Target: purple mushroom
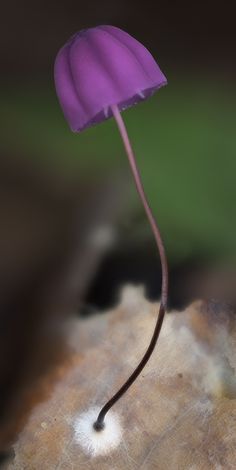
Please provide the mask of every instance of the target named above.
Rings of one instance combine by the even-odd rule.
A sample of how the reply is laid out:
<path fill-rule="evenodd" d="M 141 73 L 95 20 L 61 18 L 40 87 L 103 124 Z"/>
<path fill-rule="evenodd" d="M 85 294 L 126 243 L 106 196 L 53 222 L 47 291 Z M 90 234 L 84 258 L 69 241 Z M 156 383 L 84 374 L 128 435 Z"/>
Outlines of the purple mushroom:
<path fill-rule="evenodd" d="M 125 32 L 116 27 L 104 25 L 84 30 L 77 33 L 60 49 L 55 62 L 55 82 L 57 94 L 66 119 L 72 131 L 79 132 L 106 119 L 114 117 L 118 127 L 127 155 L 138 193 L 142 202 L 159 250 L 162 272 L 162 285 L 160 307 L 154 332 L 149 345 L 141 361 L 132 374 L 113 397 L 102 408 L 94 425 L 94 429 L 101 431 L 104 427 L 104 419 L 107 412 L 127 390 L 139 375 L 149 359 L 155 347 L 162 325 L 167 306 L 168 284 L 168 269 L 165 251 L 158 226 L 147 201 L 134 154 L 121 113 L 125 109 L 149 97 L 161 87 L 167 84 L 167 80 L 149 51 L 142 44 Z"/>

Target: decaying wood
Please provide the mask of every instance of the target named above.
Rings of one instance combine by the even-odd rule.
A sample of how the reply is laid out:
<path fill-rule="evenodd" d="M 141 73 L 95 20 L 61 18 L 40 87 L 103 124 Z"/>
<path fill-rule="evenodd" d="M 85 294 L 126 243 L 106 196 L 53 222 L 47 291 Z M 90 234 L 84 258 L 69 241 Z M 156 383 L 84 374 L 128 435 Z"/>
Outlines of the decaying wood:
<path fill-rule="evenodd" d="M 236 383 L 235 375 L 236 359 L 236 314 L 226 305 L 222 306 L 213 301 L 208 303 L 196 302 L 181 313 L 173 312 L 167 315 L 157 348 L 141 376 L 125 396 L 115 405 L 115 410 L 120 416 L 124 431 L 121 445 L 108 456 L 92 458 L 86 455 L 74 438 L 73 423 L 76 415 L 92 405 L 101 406 L 124 381 L 136 365 L 147 345 L 153 330 L 158 305 L 147 301 L 140 290 L 129 287 L 124 290 L 121 303 L 113 311 L 84 320 L 74 320 L 68 340 L 71 352 L 67 365 L 61 369 L 60 378 L 53 387 L 49 398 L 36 406 L 14 445 L 15 457 L 5 468 L 17 470 L 27 469 L 32 470 L 56 469 L 139 470 L 181 470 L 234 469 L 236 465 Z"/>

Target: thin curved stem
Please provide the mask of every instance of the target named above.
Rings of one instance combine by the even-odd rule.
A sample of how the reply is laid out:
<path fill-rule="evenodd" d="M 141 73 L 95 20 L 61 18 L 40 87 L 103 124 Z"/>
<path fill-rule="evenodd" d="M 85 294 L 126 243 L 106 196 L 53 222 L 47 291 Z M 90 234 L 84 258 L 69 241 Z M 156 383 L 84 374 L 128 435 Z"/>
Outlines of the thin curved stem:
<path fill-rule="evenodd" d="M 168 265 L 164 247 L 159 229 L 147 200 L 134 154 L 131 145 L 125 125 L 117 105 L 113 105 L 111 108 L 119 130 L 128 158 L 131 169 L 135 182 L 137 190 L 143 205 L 153 233 L 159 252 L 162 271 L 162 282 L 160 307 L 155 328 L 149 345 L 142 359 L 129 378 L 109 401 L 104 405 L 99 414 L 97 420 L 94 424 L 94 427 L 98 432 L 104 428 L 104 420 L 105 416 L 109 410 L 123 395 L 133 383 L 139 375 L 148 361 L 155 347 L 160 333 L 167 305 L 168 291 Z"/>

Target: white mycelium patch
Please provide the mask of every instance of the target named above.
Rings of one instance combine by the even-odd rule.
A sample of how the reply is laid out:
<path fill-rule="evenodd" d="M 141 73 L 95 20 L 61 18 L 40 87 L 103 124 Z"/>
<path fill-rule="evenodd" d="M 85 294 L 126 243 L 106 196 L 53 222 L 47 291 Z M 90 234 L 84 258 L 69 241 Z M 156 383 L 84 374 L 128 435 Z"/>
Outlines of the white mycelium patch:
<path fill-rule="evenodd" d="M 116 448 L 120 443 L 122 436 L 122 430 L 118 416 L 113 411 L 109 411 L 105 418 L 105 426 L 103 430 L 97 431 L 92 427 L 97 418 L 100 408 L 95 407 L 89 409 L 85 412 L 84 412 L 76 418 L 74 424 L 76 442 L 84 449 L 85 453 L 94 457 L 101 455 L 106 455 Z"/>

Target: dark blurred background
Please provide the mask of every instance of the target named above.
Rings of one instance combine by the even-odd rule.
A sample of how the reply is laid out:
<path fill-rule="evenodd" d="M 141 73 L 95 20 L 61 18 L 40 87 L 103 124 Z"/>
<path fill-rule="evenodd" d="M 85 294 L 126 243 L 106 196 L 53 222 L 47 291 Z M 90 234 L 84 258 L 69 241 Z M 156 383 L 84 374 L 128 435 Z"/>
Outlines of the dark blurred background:
<path fill-rule="evenodd" d="M 161 272 L 155 246 L 132 181 L 127 162 L 114 122 L 110 120 L 77 135 L 70 132 L 58 103 L 53 84 L 53 64 L 57 51 L 75 31 L 100 24 L 112 24 L 125 30 L 142 42 L 152 52 L 170 83 L 149 100 L 125 112 L 124 116 L 136 153 L 147 194 L 160 226 L 166 246 L 170 268 L 170 307 L 181 308 L 195 298 L 217 297 L 235 303 L 236 219 L 235 215 L 236 125 L 235 7 L 232 1 L 225 4 L 210 1 L 198 2 L 118 1 L 102 0 L 98 2 L 63 1 L 37 2 L 27 0 L 23 2 L 6 2 L 2 5 L 0 36 L 1 68 L 1 110 L 0 210 L 1 224 L 0 247 L 1 382 L 0 419 L 9 420 L 9 408 L 15 414 L 15 396 L 25 389 L 27 381 L 48 365 L 50 354 L 40 355 L 40 344 L 49 342 L 51 352 L 62 333 L 59 320 L 73 312 L 87 314 L 115 305 L 120 287 L 128 282 L 145 284 L 149 297 L 157 299 L 160 293 Z"/>

